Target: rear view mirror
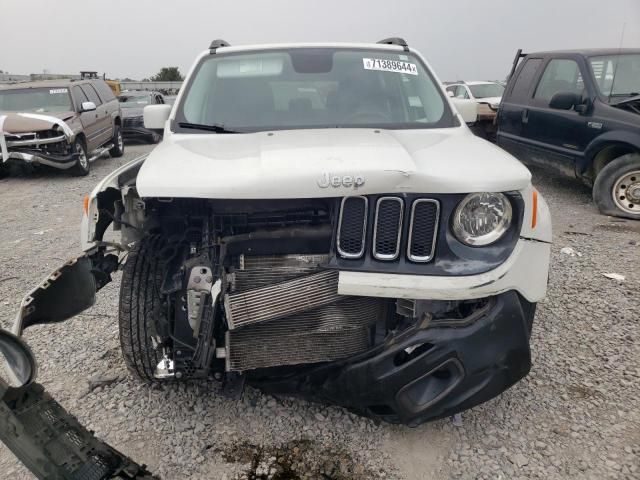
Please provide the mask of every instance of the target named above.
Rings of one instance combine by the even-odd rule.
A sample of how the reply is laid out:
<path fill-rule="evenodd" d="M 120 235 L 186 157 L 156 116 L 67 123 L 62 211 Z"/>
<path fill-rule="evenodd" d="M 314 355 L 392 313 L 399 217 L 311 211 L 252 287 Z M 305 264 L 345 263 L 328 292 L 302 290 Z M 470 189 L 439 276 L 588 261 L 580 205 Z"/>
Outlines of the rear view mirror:
<path fill-rule="evenodd" d="M 163 130 L 166 122 L 169 118 L 171 112 L 172 106 L 164 104 L 158 105 L 149 105 L 143 108 L 144 127 L 148 129 L 159 130 Z"/>
<path fill-rule="evenodd" d="M 453 98 L 454 96 L 454 95 L 453 91 L 448 90 L 447 93 L 448 97 Z"/>
<path fill-rule="evenodd" d="M 96 106 L 94 102 L 88 101 L 86 102 L 82 102 L 81 107 L 81 112 L 87 112 L 94 111 L 96 110 Z"/>
<path fill-rule="evenodd" d="M 569 92 L 559 92 L 554 94 L 549 103 L 549 107 L 554 109 L 565 110 L 569 110 L 575 106 L 581 104 L 581 96 L 577 94 Z"/>

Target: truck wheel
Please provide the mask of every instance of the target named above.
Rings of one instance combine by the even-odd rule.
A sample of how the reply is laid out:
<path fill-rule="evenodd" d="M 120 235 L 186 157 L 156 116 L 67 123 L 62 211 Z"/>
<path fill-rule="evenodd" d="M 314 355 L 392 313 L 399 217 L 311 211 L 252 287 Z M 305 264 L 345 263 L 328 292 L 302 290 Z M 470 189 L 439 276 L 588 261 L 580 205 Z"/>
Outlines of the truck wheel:
<path fill-rule="evenodd" d="M 166 307 L 163 308 L 162 299 L 159 293 L 164 275 L 164 267 L 158 254 L 162 244 L 162 236 L 152 236 L 141 240 L 129 254 L 124 268 L 121 282 L 119 304 L 119 332 L 121 348 L 126 366 L 133 376 L 145 382 L 161 382 L 154 375 L 158 364 L 163 358 L 162 348 L 155 348 L 152 338 L 157 337 L 155 325 L 158 319 L 166 319 Z"/>
<path fill-rule="evenodd" d="M 72 149 L 74 153 L 78 154 L 75 165 L 69 169 L 70 173 L 74 176 L 85 176 L 89 173 L 90 169 L 90 164 L 84 140 L 81 138 L 76 138 L 74 143 Z"/>
<path fill-rule="evenodd" d="M 640 154 L 628 154 L 620 157 L 607 164 L 600 172 L 596 178 L 593 189 L 593 198 L 601 213 L 614 216 L 633 219 L 640 219 Z"/>
<path fill-rule="evenodd" d="M 115 158 L 124 156 L 124 142 L 123 137 L 121 131 L 121 127 L 115 124 L 114 131 L 114 136 L 112 141 L 114 146 L 109 150 L 110 155 Z"/>

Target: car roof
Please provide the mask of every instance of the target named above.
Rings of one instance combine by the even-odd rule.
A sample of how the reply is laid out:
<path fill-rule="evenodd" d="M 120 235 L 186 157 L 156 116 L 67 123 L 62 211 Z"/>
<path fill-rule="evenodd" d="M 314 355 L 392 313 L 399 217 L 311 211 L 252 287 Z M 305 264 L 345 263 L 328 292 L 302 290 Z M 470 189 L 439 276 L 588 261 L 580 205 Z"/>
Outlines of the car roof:
<path fill-rule="evenodd" d="M 39 88 L 64 87 L 68 87 L 72 85 L 90 83 L 90 80 L 55 79 L 57 80 L 45 80 L 37 81 L 19 82 L 8 84 L 3 84 L 0 88 L 7 90 L 16 89 Z"/>
<path fill-rule="evenodd" d="M 640 54 L 640 49 L 628 48 L 608 48 L 604 49 L 581 49 L 569 50 L 547 51 L 528 53 L 525 55 L 530 56 L 547 56 L 570 55 L 584 56 L 591 57 L 591 56 L 627 54 Z"/>

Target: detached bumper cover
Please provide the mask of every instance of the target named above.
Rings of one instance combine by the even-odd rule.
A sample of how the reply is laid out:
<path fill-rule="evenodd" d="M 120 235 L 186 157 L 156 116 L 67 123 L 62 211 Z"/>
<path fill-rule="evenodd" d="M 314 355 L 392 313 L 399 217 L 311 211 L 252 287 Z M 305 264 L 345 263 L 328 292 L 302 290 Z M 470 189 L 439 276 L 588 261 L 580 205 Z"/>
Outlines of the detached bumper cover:
<path fill-rule="evenodd" d="M 416 327 L 386 341 L 367 354 L 341 362 L 335 362 L 279 380 L 260 380 L 252 383 L 272 393 L 296 393 L 305 397 L 322 400 L 350 408 L 360 413 L 394 423 L 402 423 L 413 426 L 465 410 L 493 398 L 514 384 L 529 372 L 531 365 L 529 338 L 535 307 L 512 291 L 494 298 L 487 309 L 479 313 L 472 323 L 462 327 L 424 328 Z"/>
<path fill-rule="evenodd" d="M 97 480 L 117 478 L 124 479 L 142 479 L 151 480 L 155 478 L 146 469 L 144 465 L 139 465 L 97 438 L 45 392 L 41 384 L 34 383 L 18 388 L 9 388 L 0 378 L 0 438 L 24 465 L 39 479 L 64 480 Z"/>

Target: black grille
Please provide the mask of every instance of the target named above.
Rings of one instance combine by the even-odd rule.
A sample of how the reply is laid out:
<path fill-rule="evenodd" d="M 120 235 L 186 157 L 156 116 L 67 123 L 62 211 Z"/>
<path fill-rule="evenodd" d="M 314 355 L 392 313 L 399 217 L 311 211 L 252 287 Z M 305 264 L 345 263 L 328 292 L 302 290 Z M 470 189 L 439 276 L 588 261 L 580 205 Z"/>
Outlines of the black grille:
<path fill-rule="evenodd" d="M 368 200 L 364 197 L 347 197 L 343 199 L 342 204 L 338 229 L 338 236 L 337 240 L 338 246 L 338 251 L 341 256 L 347 258 L 358 258 L 363 255 L 366 229 L 366 220 L 368 208 Z"/>
<path fill-rule="evenodd" d="M 128 117 L 130 118 L 125 118 L 123 121 L 123 126 L 129 128 L 142 127 L 143 125 L 143 121 L 142 117 Z"/>
<path fill-rule="evenodd" d="M 400 244 L 400 234 L 402 225 L 403 203 L 402 199 L 395 197 L 382 197 L 377 202 L 375 221 L 373 256 L 377 259 L 382 260 L 393 260 L 398 257 Z"/>
<path fill-rule="evenodd" d="M 434 252 L 439 213 L 439 205 L 436 200 L 420 199 L 414 202 L 412 206 L 408 250 L 408 258 L 413 261 L 418 262 L 427 262 L 432 259 Z"/>

